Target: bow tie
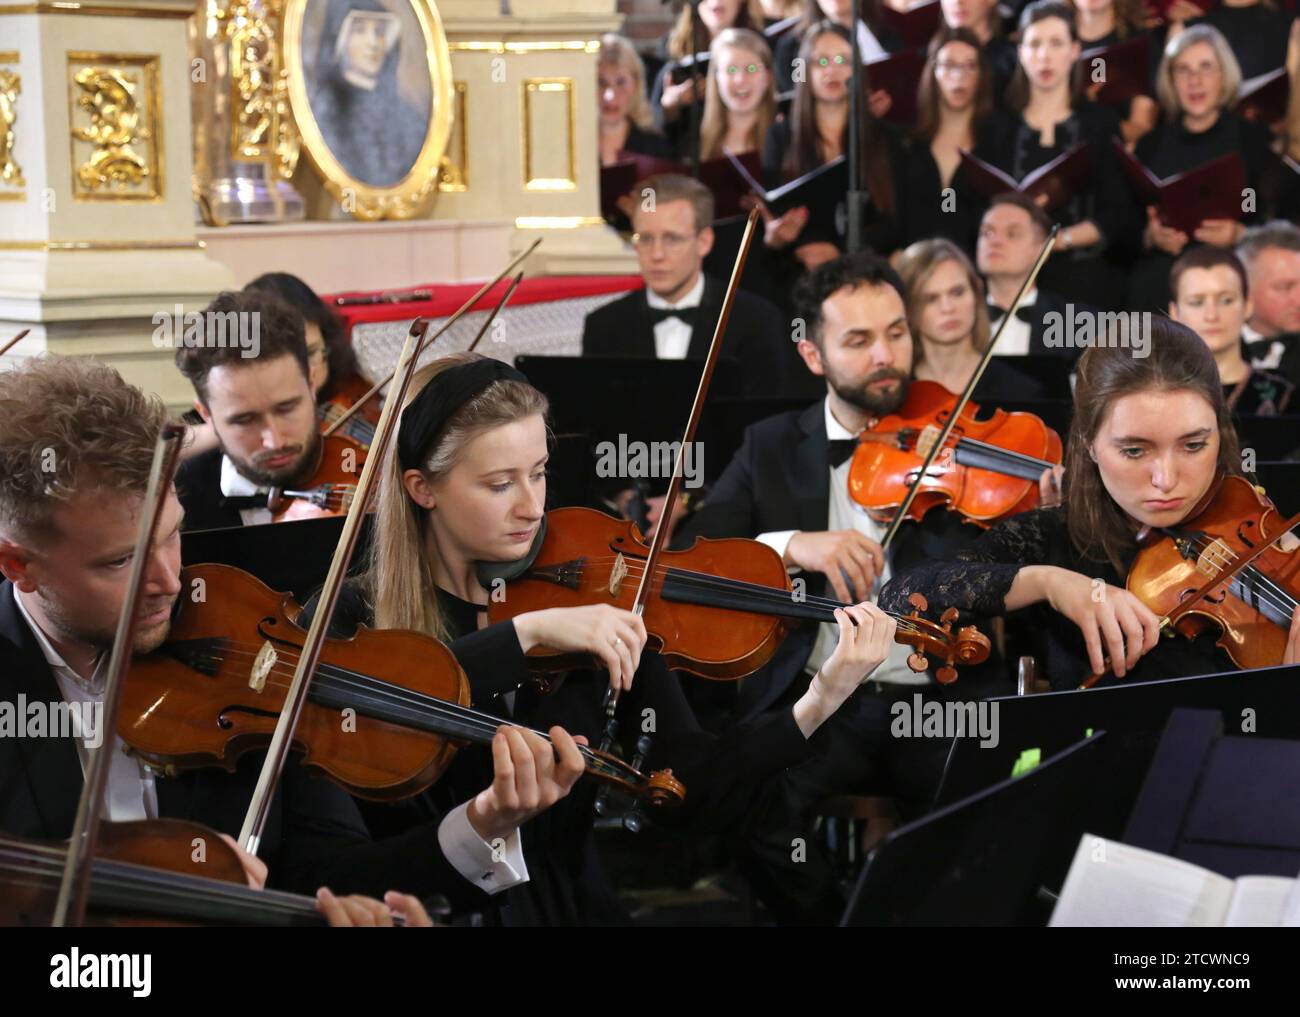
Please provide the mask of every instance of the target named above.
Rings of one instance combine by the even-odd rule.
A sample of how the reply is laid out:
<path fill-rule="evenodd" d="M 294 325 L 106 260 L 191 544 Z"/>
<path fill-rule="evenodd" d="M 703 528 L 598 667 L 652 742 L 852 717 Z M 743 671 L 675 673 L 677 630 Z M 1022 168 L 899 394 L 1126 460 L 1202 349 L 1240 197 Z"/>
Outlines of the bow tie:
<path fill-rule="evenodd" d="M 268 492 L 263 492 L 259 494 L 231 496 L 223 496 L 219 498 L 218 503 L 219 507 L 236 510 L 268 508 Z"/>
<path fill-rule="evenodd" d="M 1036 319 L 1032 309 L 1032 305 L 1023 305 L 1016 311 L 1016 318 L 1020 321 L 1032 325 Z M 1006 315 L 1006 310 L 992 303 L 988 303 L 987 307 L 991 322 L 996 322 Z"/>
<path fill-rule="evenodd" d="M 648 308 L 651 321 L 653 327 L 664 321 L 674 318 L 679 319 L 693 329 L 697 323 L 699 306 L 686 308 Z"/>
<path fill-rule="evenodd" d="M 831 468 L 837 468 L 851 458 L 858 444 L 857 438 L 850 439 L 829 439 L 828 444 L 828 457 Z"/>

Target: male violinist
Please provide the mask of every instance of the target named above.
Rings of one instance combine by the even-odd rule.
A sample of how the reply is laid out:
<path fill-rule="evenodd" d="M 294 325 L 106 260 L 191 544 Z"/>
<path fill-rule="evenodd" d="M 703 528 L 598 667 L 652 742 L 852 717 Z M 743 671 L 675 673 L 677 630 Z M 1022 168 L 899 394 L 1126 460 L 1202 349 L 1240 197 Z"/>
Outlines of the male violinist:
<path fill-rule="evenodd" d="M 302 315 L 276 297 L 263 291 L 222 292 L 202 313 L 202 330 L 196 342 L 177 343 L 176 365 L 194 386 L 197 412 L 213 429 L 220 445 L 183 463 L 176 479 L 188 529 L 206 529 L 271 522 L 272 514 L 265 501 L 270 488 L 306 487 L 319 462 L 322 448 Z M 362 467 L 358 458 L 355 475 L 359 478 Z"/>
<path fill-rule="evenodd" d="M 741 447 L 697 512 L 679 526 L 678 542 L 685 546 L 694 538 L 756 538 L 779 553 L 789 570 L 806 578 L 808 595 L 830 595 L 845 603 L 870 598 L 900 565 L 962 547 L 980 531 L 937 508 L 920 524 L 906 523 L 886 553 L 880 545 L 886 529 L 853 506 L 847 488 L 851 457 L 858 433 L 904 405 L 911 378 L 914 342 L 906 315 L 903 283 L 886 261 L 871 253 L 828 261 L 804 277 L 794 296 L 807 336 L 797 347 L 809 372 L 824 381 L 825 396 L 808 408 L 771 417 L 747 428 Z M 827 727 L 822 753 L 787 772 L 769 797 L 742 852 L 748 876 L 779 920 L 802 923 L 835 921 L 842 903 L 827 861 L 818 856 L 808 826 L 810 806 L 828 795 L 858 791 L 884 792 L 920 806 L 928 802 L 941 769 L 945 744 L 934 738 L 909 742 L 889 738 L 891 704 L 942 691 L 906 665 L 909 648 L 898 646 Z M 834 643 L 824 624 L 797 629 L 789 635 L 770 664 L 745 682 L 740 694 L 737 720 L 746 720 L 800 695 Z M 1009 680 L 992 660 L 983 674 L 965 668 L 951 695 L 966 700 L 1010 690 Z M 806 861 L 792 863 L 792 841 L 803 837 L 809 850 Z"/>
<path fill-rule="evenodd" d="M 127 583 L 154 446 L 166 416 L 161 404 L 125 383 L 112 368 L 81 359 L 40 358 L 0 375 L 0 707 L 12 718 L 21 713 L 72 714 L 72 723 L 4 732 L 34 736 L 0 737 L 0 831 L 49 842 L 70 836 L 89 748 L 112 736 L 115 746 L 105 805 L 107 820 L 124 821 L 169 817 L 197 821 L 228 834 L 239 829 L 261 766 L 262 753 L 247 753 L 232 774 L 216 768 L 160 774 L 126 753 L 115 735 L 94 729 L 95 703 L 102 718 L 103 682 Z M 443 894 L 464 909 L 482 909 L 492 895 L 527 879 L 517 826 L 565 795 L 584 769 L 576 744 L 558 727 L 552 731 L 560 757 L 544 739 L 513 728 L 499 731 L 493 744 L 494 782 L 469 802 L 394 839 L 371 841 L 352 800 L 343 790 L 290 761 L 282 775 L 262 847 L 272 885 L 307 894 L 326 884 L 344 892 L 380 896 L 395 884 L 421 896 Z M 181 590 L 180 533 L 183 511 L 173 491 L 163 502 L 157 539 L 148 555 L 134 652 L 149 653 L 165 642 Z M 330 917 L 370 924 L 383 919 L 382 904 L 335 898 L 326 891 L 319 899 Z M 268 877 L 262 860 L 241 856 L 255 886 Z M 409 900 L 397 896 L 390 902 L 418 918 Z"/>

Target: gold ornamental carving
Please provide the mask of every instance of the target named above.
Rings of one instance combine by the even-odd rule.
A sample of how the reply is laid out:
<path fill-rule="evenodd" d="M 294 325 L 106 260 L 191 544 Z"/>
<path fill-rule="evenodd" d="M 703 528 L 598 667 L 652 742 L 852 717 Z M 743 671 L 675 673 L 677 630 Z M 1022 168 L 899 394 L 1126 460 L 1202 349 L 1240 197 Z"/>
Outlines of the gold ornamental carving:
<path fill-rule="evenodd" d="M 15 155 L 16 145 L 17 100 L 22 90 L 21 76 L 16 71 L 0 66 L 0 185 L 21 189 L 27 184 Z M 17 64 L 18 53 L 0 53 L 0 64 Z M 0 200 L 20 198 L 21 194 L 0 190 Z"/>
<path fill-rule="evenodd" d="M 286 180 L 292 177 L 298 163 L 301 140 L 294 123 L 288 97 L 288 82 L 280 41 L 283 0 L 264 0 L 257 2 L 239 1 L 214 8 L 211 15 L 220 24 L 229 49 L 232 122 L 230 156 L 237 161 L 259 161 L 270 158 L 278 176 Z"/>
<path fill-rule="evenodd" d="M 157 200 L 162 194 L 161 130 L 158 57 L 91 53 L 69 53 L 73 155 L 73 195 L 79 201 L 100 200 L 114 201 Z"/>

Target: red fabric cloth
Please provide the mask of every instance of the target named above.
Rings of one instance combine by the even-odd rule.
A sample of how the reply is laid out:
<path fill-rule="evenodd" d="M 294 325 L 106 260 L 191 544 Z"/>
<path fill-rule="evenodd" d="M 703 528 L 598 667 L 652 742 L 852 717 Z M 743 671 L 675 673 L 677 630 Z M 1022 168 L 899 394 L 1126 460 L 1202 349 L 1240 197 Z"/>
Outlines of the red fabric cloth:
<path fill-rule="evenodd" d="M 335 297 L 361 297 L 384 291 L 353 291 L 326 295 L 322 298 L 344 321 L 349 331 L 356 323 L 403 320 L 419 316 L 434 319 L 450 316 L 481 287 L 481 283 L 427 284 L 402 288 L 403 292 L 414 290 L 432 290 L 432 299 L 390 303 L 336 306 Z M 617 276 L 557 276 L 525 278 L 510 299 L 510 307 L 629 291 L 641 288 L 644 280 L 638 275 Z M 504 279 L 481 298 L 474 309 L 489 311 L 509 287 L 510 279 Z"/>

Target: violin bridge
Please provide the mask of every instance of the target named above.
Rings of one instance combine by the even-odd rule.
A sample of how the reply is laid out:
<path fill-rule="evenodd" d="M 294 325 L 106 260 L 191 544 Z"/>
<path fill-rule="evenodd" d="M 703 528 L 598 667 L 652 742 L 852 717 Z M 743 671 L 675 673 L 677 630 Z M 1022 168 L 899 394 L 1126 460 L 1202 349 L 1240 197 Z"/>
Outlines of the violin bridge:
<path fill-rule="evenodd" d="M 609 588 L 610 595 L 616 599 L 620 596 L 621 584 L 628 573 L 628 569 L 624 555 L 620 551 L 617 555 L 611 570 Z"/>
<path fill-rule="evenodd" d="M 278 660 L 278 656 L 268 640 L 259 651 L 252 665 L 250 672 L 249 685 L 252 690 L 259 693 L 264 691 L 267 677 Z"/>

